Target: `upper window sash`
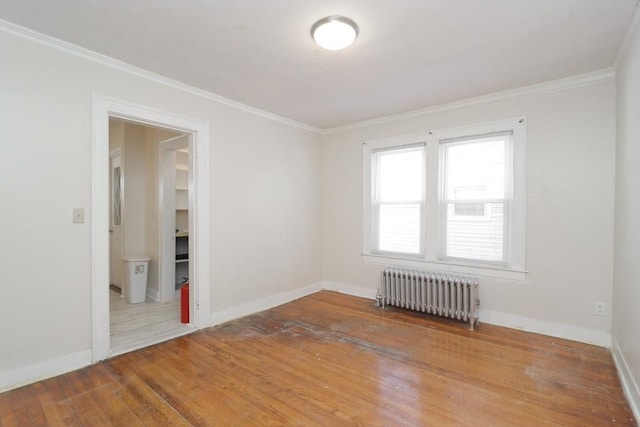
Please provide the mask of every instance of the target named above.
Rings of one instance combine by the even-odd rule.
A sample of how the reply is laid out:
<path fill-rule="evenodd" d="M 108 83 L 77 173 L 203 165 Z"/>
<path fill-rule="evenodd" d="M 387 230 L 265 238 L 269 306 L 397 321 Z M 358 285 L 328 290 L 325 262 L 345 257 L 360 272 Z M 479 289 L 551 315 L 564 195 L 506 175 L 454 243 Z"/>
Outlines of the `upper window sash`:
<path fill-rule="evenodd" d="M 372 200 L 375 203 L 385 203 L 402 202 L 413 203 L 425 200 L 424 199 L 425 187 L 424 183 L 425 167 L 424 151 L 425 143 L 419 143 L 415 144 L 404 145 L 397 147 L 387 147 L 379 149 L 375 149 L 371 151 L 372 159 L 372 172 L 371 179 L 373 183 Z M 422 159 L 420 183 L 421 187 L 420 193 L 415 195 L 418 197 L 392 200 L 382 200 L 381 169 L 380 161 L 381 155 L 388 154 L 400 154 L 418 151 L 422 152 Z"/>

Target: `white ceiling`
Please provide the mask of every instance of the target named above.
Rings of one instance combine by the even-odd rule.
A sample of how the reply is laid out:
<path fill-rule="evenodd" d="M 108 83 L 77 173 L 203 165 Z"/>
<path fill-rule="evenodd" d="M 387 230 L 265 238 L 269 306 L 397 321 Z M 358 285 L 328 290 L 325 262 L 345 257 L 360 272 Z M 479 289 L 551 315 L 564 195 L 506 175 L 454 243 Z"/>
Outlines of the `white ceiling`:
<path fill-rule="evenodd" d="M 0 0 L 0 18 L 254 107 L 323 129 L 413 110 L 611 67 L 639 0 L 421 0 L 318 1 L 300 0 L 156 0 L 118 1 L 96 0 Z M 343 51 L 325 51 L 315 45 L 308 32 L 315 21 L 329 15 L 344 15 L 358 22 L 361 31 L 355 44 Z"/>

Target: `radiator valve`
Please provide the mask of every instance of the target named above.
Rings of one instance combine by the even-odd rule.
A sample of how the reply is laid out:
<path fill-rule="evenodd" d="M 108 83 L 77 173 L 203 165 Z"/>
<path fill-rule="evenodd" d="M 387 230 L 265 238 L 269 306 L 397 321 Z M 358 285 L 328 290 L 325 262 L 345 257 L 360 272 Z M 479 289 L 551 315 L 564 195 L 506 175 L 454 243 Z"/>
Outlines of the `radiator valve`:
<path fill-rule="evenodd" d="M 378 307 L 382 307 L 382 296 L 380 290 L 378 290 L 376 295 L 376 299 L 375 306 Z"/>

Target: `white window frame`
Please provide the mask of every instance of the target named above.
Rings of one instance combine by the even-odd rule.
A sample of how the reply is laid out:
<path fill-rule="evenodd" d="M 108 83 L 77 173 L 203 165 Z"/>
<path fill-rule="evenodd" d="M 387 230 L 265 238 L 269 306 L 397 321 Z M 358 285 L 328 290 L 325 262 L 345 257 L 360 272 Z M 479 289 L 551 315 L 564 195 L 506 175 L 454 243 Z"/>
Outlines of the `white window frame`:
<path fill-rule="evenodd" d="M 482 140 L 486 137 L 490 137 L 495 135 L 508 134 L 509 139 L 505 146 L 505 189 L 505 193 L 503 198 L 493 200 L 489 198 L 479 199 L 485 206 L 485 212 L 488 203 L 501 203 L 503 206 L 503 211 L 508 220 L 511 216 L 511 207 L 513 188 L 512 182 L 513 160 L 513 132 L 509 129 L 508 131 L 492 132 L 488 134 L 473 134 L 468 136 L 440 139 L 439 140 L 439 161 L 440 167 L 439 174 L 440 178 L 439 185 L 439 196 L 438 200 L 439 208 L 439 219 L 438 217 L 439 228 L 438 241 L 439 245 L 437 259 L 442 260 L 456 260 L 466 262 L 477 262 L 481 264 L 489 264 L 501 266 L 510 266 L 510 246 L 511 242 L 510 237 L 511 233 L 509 220 L 503 223 L 503 259 L 494 261 L 476 261 L 465 258 L 459 258 L 445 254 L 448 243 L 446 229 L 447 217 L 447 204 L 452 201 L 445 198 L 446 188 L 447 184 L 446 179 L 446 150 L 452 146 L 469 144 L 474 140 Z M 457 216 L 454 215 L 448 218 L 454 218 Z"/>
<path fill-rule="evenodd" d="M 425 255 L 425 204 L 426 186 L 424 182 L 426 174 L 426 149 L 424 149 L 422 163 L 425 167 L 422 171 L 423 180 L 420 198 L 417 202 L 420 210 L 420 236 L 419 251 L 417 254 L 409 253 L 391 252 L 377 249 L 379 245 L 379 235 L 373 231 L 379 227 L 380 213 L 380 206 L 383 204 L 415 204 L 417 201 L 404 201 L 383 203 L 378 200 L 380 189 L 371 184 L 371 210 L 370 208 L 371 215 L 369 216 L 371 225 L 369 233 L 371 252 L 380 255 L 404 256 L 408 258 L 415 258 L 422 259 Z M 372 173 L 378 170 L 376 163 L 376 154 L 382 152 L 408 150 L 426 147 L 426 141 L 419 141 L 414 143 L 395 145 L 388 147 L 378 147 L 371 150 L 370 152 Z M 375 179 L 371 176 L 370 182 L 378 182 L 379 176 Z"/>
<path fill-rule="evenodd" d="M 463 274 L 467 274 L 504 279 L 525 280 L 527 272 L 525 268 L 526 206 L 526 117 L 519 117 L 510 119 L 484 123 L 461 127 L 431 131 L 399 137 L 368 141 L 363 144 L 363 261 L 372 263 L 404 266 Z M 513 191 L 508 219 L 509 238 L 506 243 L 507 265 L 497 265 L 489 262 L 442 258 L 438 256 L 441 242 L 439 196 L 441 187 L 443 168 L 440 150 L 440 141 L 454 138 L 461 138 L 502 132 L 512 131 L 512 181 Z M 374 222 L 373 215 L 374 177 L 373 152 L 425 143 L 425 186 L 426 190 L 422 221 L 422 254 L 417 256 L 411 255 L 378 252 L 374 250 Z"/>

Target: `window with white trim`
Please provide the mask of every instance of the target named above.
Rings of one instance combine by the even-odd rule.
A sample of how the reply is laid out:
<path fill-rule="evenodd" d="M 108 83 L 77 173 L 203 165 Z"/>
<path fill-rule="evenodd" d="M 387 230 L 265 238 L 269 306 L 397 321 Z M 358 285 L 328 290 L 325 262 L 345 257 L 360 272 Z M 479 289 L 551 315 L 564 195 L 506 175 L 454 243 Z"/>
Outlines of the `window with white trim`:
<path fill-rule="evenodd" d="M 424 205 L 425 147 L 423 143 L 414 145 L 395 147 L 389 149 L 381 148 L 372 152 L 372 160 L 375 173 L 372 205 L 373 235 L 374 240 L 373 245 L 374 251 L 380 253 L 394 253 L 412 255 L 423 255 L 424 237 L 422 232 L 424 213 Z"/>
<path fill-rule="evenodd" d="M 364 227 L 363 252 L 367 260 L 388 263 L 403 259 L 405 265 L 421 267 L 435 265 L 441 269 L 445 266 L 448 271 L 477 272 L 479 267 L 487 275 L 492 275 L 490 269 L 524 273 L 525 201 L 525 142 L 526 130 L 523 117 L 462 128 L 434 131 L 398 138 L 365 142 L 364 147 Z"/>

